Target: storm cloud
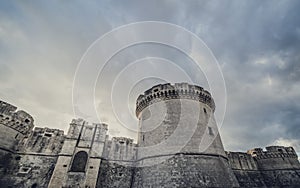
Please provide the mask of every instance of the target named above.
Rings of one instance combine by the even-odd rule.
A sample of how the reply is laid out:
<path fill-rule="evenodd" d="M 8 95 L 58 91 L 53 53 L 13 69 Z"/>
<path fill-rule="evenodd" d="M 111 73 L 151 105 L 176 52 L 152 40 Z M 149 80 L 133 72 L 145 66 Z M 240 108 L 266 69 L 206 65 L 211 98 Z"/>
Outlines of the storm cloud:
<path fill-rule="evenodd" d="M 72 108 L 72 85 L 77 65 L 85 51 L 94 41 L 107 32 L 121 25 L 143 21 L 163 21 L 179 25 L 194 33 L 202 39 L 212 51 L 222 69 L 227 89 L 227 108 L 224 122 L 220 132 L 226 149 L 244 151 L 251 148 L 275 144 L 293 145 L 300 152 L 300 103 L 300 42 L 300 2 L 295 0 L 279 1 L 238 0 L 176 1 L 167 0 L 163 1 L 101 1 L 33 1 L 29 2 L 9 1 L 0 3 L 0 98 L 27 111 L 35 117 L 35 126 L 44 126 L 62 129 L 66 130 L 70 121 L 74 116 Z M 115 60 L 120 62 L 126 58 L 151 55 L 162 56 L 167 58 L 175 57 L 177 64 L 188 61 L 180 54 L 174 55 L 173 51 L 163 46 L 149 45 L 132 48 Z M 102 120 L 109 123 L 111 136 L 126 136 L 135 137 L 135 133 L 131 132 L 119 125 L 117 121 L 111 119 L 114 115 L 107 112 Z M 105 111 L 107 103 L 99 98 L 98 105 L 99 110 Z M 160 81 L 154 80 L 147 82 L 137 93 L 141 93 L 144 88 Z M 206 82 L 200 74 L 197 81 L 206 88 Z M 130 105 L 134 109 L 133 94 Z M 162 65 L 156 69 L 167 69 Z M 101 96 L 101 87 L 97 91 Z M 187 70 L 192 68 L 187 66 Z"/>

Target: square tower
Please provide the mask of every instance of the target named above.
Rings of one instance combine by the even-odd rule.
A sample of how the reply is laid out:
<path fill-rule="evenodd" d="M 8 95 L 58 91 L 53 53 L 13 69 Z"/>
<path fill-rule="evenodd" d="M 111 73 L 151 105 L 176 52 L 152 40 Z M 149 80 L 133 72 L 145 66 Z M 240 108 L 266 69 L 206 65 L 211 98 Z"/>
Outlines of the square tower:
<path fill-rule="evenodd" d="M 91 124 L 81 119 L 73 119 L 70 125 L 63 147 L 59 156 L 52 176 L 49 184 L 49 188 L 66 187 L 96 187 L 97 178 L 104 146 L 106 136 L 108 128 L 106 124 Z"/>

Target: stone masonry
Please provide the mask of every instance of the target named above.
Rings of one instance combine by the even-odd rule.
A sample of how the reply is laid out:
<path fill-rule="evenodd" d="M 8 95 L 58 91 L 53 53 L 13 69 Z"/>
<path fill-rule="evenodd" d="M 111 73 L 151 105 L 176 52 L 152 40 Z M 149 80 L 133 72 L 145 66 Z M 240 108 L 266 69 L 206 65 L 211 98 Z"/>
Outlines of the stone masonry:
<path fill-rule="evenodd" d="M 34 119 L 27 113 L 6 102 L 0 101 L 0 187 L 47 187 L 51 188 L 66 187 L 90 188 L 95 187 L 126 187 L 130 188 L 145 187 L 270 187 L 300 187 L 300 166 L 296 152 L 293 147 L 270 146 L 265 149 L 256 148 L 243 152 L 233 152 L 225 151 L 214 118 L 215 103 L 209 92 L 198 86 L 182 83 L 175 84 L 162 84 L 154 86 L 138 97 L 136 105 L 136 115 L 139 120 L 139 131 L 137 143 L 132 139 L 123 137 L 114 137 L 110 139 L 107 133 L 108 125 L 101 123 L 90 123 L 80 119 L 73 119 L 66 134 L 62 130 L 47 128 L 34 127 Z"/>

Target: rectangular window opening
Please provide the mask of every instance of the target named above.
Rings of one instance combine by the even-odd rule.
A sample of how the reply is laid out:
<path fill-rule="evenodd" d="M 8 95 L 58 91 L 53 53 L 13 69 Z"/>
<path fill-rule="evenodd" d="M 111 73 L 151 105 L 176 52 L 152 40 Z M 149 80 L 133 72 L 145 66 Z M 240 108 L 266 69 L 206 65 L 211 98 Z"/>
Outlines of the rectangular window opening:
<path fill-rule="evenodd" d="M 209 135 L 215 136 L 214 135 L 213 131 L 211 127 L 208 127 L 208 129 Z"/>

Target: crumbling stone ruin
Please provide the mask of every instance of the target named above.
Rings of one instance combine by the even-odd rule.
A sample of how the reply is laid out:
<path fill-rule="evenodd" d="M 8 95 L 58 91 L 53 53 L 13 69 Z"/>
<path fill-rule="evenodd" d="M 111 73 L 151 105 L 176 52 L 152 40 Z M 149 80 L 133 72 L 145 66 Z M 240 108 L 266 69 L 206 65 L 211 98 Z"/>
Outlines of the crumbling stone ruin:
<path fill-rule="evenodd" d="M 101 123 L 90 123 L 80 119 L 73 119 L 66 134 L 62 130 L 46 128 L 34 127 L 34 120 L 32 116 L 10 104 L 0 101 L 0 187 L 47 187 L 51 188 L 66 187 L 80 187 L 85 188 L 102 187 L 215 187 L 300 187 L 300 166 L 296 152 L 292 147 L 270 146 L 264 150 L 260 148 L 251 149 L 246 152 L 225 152 L 223 146 L 214 117 L 215 104 L 209 92 L 198 86 L 184 83 L 177 83 L 173 85 L 169 84 L 156 85 L 138 97 L 136 105 L 136 115 L 139 120 L 139 130 L 137 145 L 131 138 L 119 137 L 108 138 L 108 125 Z"/>

